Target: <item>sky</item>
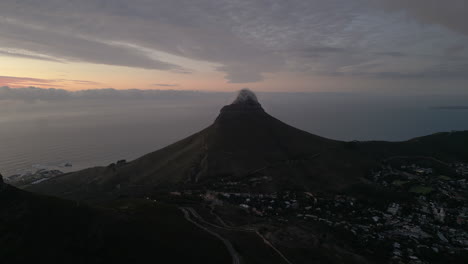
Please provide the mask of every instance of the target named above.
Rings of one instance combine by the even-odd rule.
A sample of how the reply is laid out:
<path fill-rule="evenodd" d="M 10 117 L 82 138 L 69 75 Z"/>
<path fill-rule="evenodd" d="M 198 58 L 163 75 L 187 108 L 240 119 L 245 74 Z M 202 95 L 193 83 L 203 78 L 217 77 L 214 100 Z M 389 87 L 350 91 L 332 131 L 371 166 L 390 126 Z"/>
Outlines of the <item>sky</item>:
<path fill-rule="evenodd" d="M 84 0 L 77 1 L 61 0 L 2 0 L 0 4 L 0 86 L 17 87 L 37 87 L 76 90 L 110 88 L 121 89 L 161 89 L 215 91 L 233 91 L 245 87 L 258 91 L 291 92 L 379 92 L 402 94 L 409 93 L 437 94 L 444 93 L 468 93 L 468 2 L 464 0 L 214 0 Z"/>

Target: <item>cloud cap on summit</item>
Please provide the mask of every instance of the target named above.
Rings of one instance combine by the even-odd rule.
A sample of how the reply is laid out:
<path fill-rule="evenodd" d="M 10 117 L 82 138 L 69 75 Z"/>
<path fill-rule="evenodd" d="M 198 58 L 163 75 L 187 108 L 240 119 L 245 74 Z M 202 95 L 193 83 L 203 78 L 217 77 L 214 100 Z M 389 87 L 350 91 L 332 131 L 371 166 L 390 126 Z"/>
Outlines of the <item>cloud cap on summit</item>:
<path fill-rule="evenodd" d="M 244 89 L 240 90 L 236 99 L 229 105 L 224 106 L 221 110 L 220 116 L 215 120 L 219 122 L 223 120 L 233 120 L 233 119 L 237 120 L 241 117 L 245 117 L 245 115 L 251 116 L 260 114 L 261 116 L 266 114 L 264 110 L 259 102 L 255 93 L 248 89 L 244 88 Z"/>
<path fill-rule="evenodd" d="M 257 97 L 254 92 L 247 88 L 245 88 L 240 90 L 237 97 L 233 102 L 232 104 L 244 104 L 255 105 L 259 105 L 259 102 Z"/>

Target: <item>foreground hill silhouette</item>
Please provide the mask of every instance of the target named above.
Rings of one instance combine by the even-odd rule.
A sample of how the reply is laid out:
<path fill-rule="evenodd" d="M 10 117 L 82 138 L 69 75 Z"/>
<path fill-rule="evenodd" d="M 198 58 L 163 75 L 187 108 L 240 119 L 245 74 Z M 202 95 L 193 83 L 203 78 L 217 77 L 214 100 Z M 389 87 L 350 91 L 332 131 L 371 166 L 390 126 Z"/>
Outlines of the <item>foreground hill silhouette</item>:
<path fill-rule="evenodd" d="M 186 221 L 178 209 L 149 201 L 120 200 L 99 208 L 90 207 L 81 203 L 43 196 L 26 192 L 3 183 L 0 174 L 0 254 L 2 263 L 145 263 L 149 260 L 158 262 L 185 263 L 229 263 L 231 258 L 221 241 Z"/>
<path fill-rule="evenodd" d="M 183 185 L 201 185 L 215 181 L 228 181 L 233 179 L 259 177 L 267 177 L 272 180 L 260 187 L 261 191 L 278 191 L 284 189 L 300 189 L 314 191 L 342 191 L 362 182 L 362 178 L 383 159 L 399 155 L 419 155 L 454 160 L 463 159 L 468 161 L 468 132 L 441 134 L 419 138 L 404 142 L 343 142 L 320 137 L 287 125 L 266 113 L 254 94 L 248 90 L 241 90 L 235 102 L 222 108 L 220 114 L 211 126 L 187 138 L 128 163 L 109 166 L 92 168 L 60 176 L 28 188 L 33 191 L 79 200 L 101 200 L 110 199 L 123 195 L 144 195 L 162 188 L 171 188 Z"/>

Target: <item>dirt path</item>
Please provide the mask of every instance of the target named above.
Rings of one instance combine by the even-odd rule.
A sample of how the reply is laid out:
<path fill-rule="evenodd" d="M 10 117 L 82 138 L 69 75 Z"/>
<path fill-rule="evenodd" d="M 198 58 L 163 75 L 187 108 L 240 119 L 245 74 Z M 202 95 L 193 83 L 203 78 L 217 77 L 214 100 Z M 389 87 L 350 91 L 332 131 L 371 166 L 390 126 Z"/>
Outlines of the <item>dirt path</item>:
<path fill-rule="evenodd" d="M 186 220 L 192 223 L 201 229 L 202 229 L 207 232 L 221 240 L 224 244 L 231 255 L 232 257 L 232 263 L 235 264 L 240 264 L 241 262 L 241 258 L 237 251 L 234 248 L 231 242 L 221 236 L 215 232 L 201 225 L 195 221 L 191 218 L 191 213 L 197 220 L 200 216 L 198 214 L 194 215 L 193 212 L 194 210 L 191 208 L 185 208 L 179 207 L 179 208 L 183 213 Z M 191 209 L 193 210 L 188 210 Z"/>
<path fill-rule="evenodd" d="M 261 234 L 256 229 L 252 228 L 237 228 L 229 226 L 217 215 L 212 211 L 209 212 L 211 213 L 217 217 L 223 225 L 223 226 L 216 225 L 206 221 L 197 213 L 195 209 L 188 207 L 185 208 L 182 209 L 184 209 L 191 213 L 197 220 L 207 225 L 211 226 L 215 228 L 231 231 L 247 232 L 254 233 L 261 238 L 264 243 L 278 254 L 286 263 L 291 264 L 292 264 L 292 262 L 288 260 L 284 254 L 273 245 Z"/>

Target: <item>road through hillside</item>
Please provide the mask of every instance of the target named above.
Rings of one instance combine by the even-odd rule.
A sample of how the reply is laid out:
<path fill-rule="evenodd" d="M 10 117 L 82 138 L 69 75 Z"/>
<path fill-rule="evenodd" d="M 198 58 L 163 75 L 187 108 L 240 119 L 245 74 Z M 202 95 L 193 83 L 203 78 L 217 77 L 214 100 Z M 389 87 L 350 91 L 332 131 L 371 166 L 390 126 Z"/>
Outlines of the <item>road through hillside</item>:
<path fill-rule="evenodd" d="M 240 264 L 241 262 L 241 258 L 237 251 L 234 248 L 231 242 L 224 238 L 218 234 L 199 224 L 191 218 L 191 214 L 189 210 L 186 208 L 179 207 L 179 208 L 183 213 L 186 220 L 192 223 L 201 229 L 202 229 L 207 232 L 221 240 L 225 245 L 227 249 L 231 255 L 233 260 L 232 263 L 235 264 Z M 198 214 L 197 216 L 193 215 L 197 218 Z"/>

